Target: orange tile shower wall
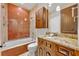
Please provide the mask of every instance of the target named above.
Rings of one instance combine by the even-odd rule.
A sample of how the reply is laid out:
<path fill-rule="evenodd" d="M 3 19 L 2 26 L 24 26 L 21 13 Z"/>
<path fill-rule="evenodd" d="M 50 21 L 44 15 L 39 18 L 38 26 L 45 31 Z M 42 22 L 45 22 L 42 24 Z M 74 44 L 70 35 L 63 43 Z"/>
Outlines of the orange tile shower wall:
<path fill-rule="evenodd" d="M 29 18 L 29 11 L 21 8 L 12 4 L 8 4 L 8 36 L 9 40 L 12 40 L 20 38 L 29 37 L 29 32 L 30 32 L 29 30 L 30 26 L 29 28 L 30 24 L 29 21 L 30 23 Z"/>

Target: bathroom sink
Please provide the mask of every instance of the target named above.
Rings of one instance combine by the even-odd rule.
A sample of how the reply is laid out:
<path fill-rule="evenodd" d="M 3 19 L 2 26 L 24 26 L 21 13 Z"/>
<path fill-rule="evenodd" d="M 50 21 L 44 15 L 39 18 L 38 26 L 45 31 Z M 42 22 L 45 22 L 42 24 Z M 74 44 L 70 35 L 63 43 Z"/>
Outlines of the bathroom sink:
<path fill-rule="evenodd" d="M 45 37 L 43 38 L 51 39 L 53 37 Z"/>

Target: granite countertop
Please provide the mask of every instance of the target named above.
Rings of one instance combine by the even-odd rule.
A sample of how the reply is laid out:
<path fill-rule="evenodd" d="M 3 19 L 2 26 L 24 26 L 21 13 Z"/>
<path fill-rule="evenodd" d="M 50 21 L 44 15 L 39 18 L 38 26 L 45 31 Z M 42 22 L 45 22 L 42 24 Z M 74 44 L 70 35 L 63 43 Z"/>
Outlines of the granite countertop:
<path fill-rule="evenodd" d="M 79 50 L 79 45 L 77 43 L 77 39 L 73 39 L 64 37 L 55 36 L 51 37 L 39 36 L 39 38 L 40 38 L 51 41 L 64 46 L 67 47 L 77 50 Z"/>

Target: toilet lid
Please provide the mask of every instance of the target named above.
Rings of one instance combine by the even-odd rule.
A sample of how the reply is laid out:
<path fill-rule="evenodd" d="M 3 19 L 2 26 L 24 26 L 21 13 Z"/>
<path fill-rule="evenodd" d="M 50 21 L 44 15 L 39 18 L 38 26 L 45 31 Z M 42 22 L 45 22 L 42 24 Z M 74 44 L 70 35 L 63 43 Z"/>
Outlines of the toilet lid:
<path fill-rule="evenodd" d="M 37 45 L 36 41 L 35 43 L 32 43 L 28 45 L 28 49 L 30 47 L 38 46 Z"/>

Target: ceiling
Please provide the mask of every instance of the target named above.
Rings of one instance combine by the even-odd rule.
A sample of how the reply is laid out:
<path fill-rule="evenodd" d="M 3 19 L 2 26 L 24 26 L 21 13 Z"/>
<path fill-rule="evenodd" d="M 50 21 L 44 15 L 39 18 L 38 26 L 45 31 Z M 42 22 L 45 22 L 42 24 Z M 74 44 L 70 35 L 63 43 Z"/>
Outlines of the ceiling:
<path fill-rule="evenodd" d="M 31 10 L 36 6 L 39 4 L 35 3 L 12 3 L 15 5 L 21 7 L 25 9 Z"/>
<path fill-rule="evenodd" d="M 21 7 L 29 10 L 33 10 L 35 8 L 36 10 L 36 6 L 37 7 L 44 4 L 45 5 L 46 5 L 47 7 L 48 3 L 13 3 L 13 4 Z M 63 9 L 74 4 L 75 3 L 52 3 L 51 7 L 48 7 L 48 8 L 51 14 L 51 12 L 56 12 L 56 7 L 59 6 L 60 6 L 60 9 Z"/>

